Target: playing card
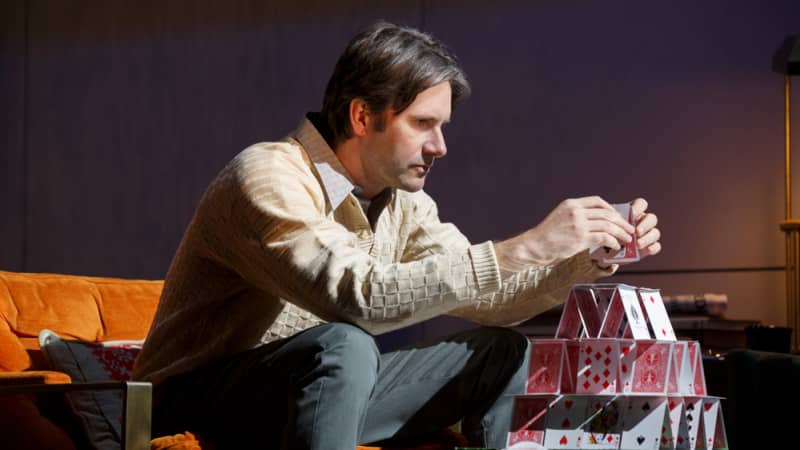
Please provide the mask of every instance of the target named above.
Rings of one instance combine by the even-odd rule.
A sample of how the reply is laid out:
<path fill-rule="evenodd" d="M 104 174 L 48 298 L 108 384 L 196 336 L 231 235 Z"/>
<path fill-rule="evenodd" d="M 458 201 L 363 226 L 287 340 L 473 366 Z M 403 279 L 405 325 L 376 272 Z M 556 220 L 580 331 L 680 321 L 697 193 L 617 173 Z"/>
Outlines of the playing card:
<path fill-rule="evenodd" d="M 688 341 L 676 341 L 673 345 L 673 352 L 672 363 L 670 370 L 668 392 L 677 394 L 694 395 L 693 374 L 691 365 L 689 361 Z"/>
<path fill-rule="evenodd" d="M 509 448 L 517 444 L 528 443 L 542 444 L 544 439 L 545 419 L 548 410 L 548 406 L 553 397 L 549 396 L 541 396 L 533 397 L 519 396 L 514 399 L 512 422 L 512 428 L 508 435 L 507 444 Z"/>
<path fill-rule="evenodd" d="M 635 233 L 632 236 L 632 241 L 628 243 L 622 243 L 620 250 L 613 250 L 607 247 L 591 248 L 590 251 L 594 259 L 598 259 L 605 264 L 634 262 L 640 260 L 640 253 L 638 248 L 637 237 Z M 631 224 L 635 226 L 635 219 L 633 216 L 633 211 L 630 204 L 626 203 L 620 204 L 612 204 L 611 206 L 615 208 L 619 214 Z"/>
<path fill-rule="evenodd" d="M 716 427 L 720 408 L 720 403 L 719 398 L 712 397 L 708 397 L 703 400 L 703 414 L 702 419 L 703 421 L 702 426 L 703 436 L 705 440 L 705 448 L 710 449 L 714 449 L 715 434 L 717 426 Z"/>
<path fill-rule="evenodd" d="M 647 325 L 644 314 L 640 306 L 639 298 L 634 288 L 626 286 L 621 286 L 618 291 L 624 306 L 626 316 L 627 326 L 631 334 L 634 339 L 650 339 L 651 337 Z"/>
<path fill-rule="evenodd" d="M 579 341 L 573 340 L 565 340 L 567 356 L 565 362 L 565 373 L 562 373 L 562 393 L 575 393 L 577 388 L 577 373 L 579 369 L 580 345 Z"/>
<path fill-rule="evenodd" d="M 633 371 L 636 354 L 636 341 L 632 339 L 618 339 L 620 349 L 618 378 L 619 384 L 619 391 L 622 392 L 627 393 L 631 392 L 633 379 Z"/>
<path fill-rule="evenodd" d="M 595 338 L 599 336 L 602 319 L 598 310 L 595 296 L 590 288 L 575 288 L 574 291 L 579 313 L 586 337 Z"/>
<path fill-rule="evenodd" d="M 688 442 L 683 448 L 679 442 L 678 448 L 696 449 L 697 445 L 697 441 L 699 429 L 702 426 L 700 422 L 702 414 L 702 410 L 703 398 L 699 397 L 684 397 L 684 418 L 686 425 Z"/>
<path fill-rule="evenodd" d="M 619 356 L 619 341 L 615 339 L 603 338 L 596 339 L 584 339 L 580 340 L 579 369 L 576 380 L 576 392 L 588 394 L 612 394 L 617 392 L 617 384 Z"/>
<path fill-rule="evenodd" d="M 667 406 L 666 397 L 628 397 L 624 409 L 620 449 L 638 449 L 657 450 L 659 447 L 663 424 L 666 416 Z"/>
<path fill-rule="evenodd" d="M 672 342 L 663 342 L 651 340 L 644 341 L 640 339 L 636 346 L 636 358 L 634 364 L 633 379 L 631 391 L 641 393 L 665 394 L 667 386 L 667 378 L 670 365 Z"/>
<path fill-rule="evenodd" d="M 563 308 L 556 334 L 556 338 L 574 339 L 578 337 L 581 325 L 580 315 L 578 311 L 575 289 L 574 286 L 570 292 Z"/>
<path fill-rule="evenodd" d="M 599 337 L 606 337 L 613 338 L 618 336 L 619 329 L 625 315 L 625 309 L 620 295 L 618 289 L 614 289 L 611 297 L 608 303 L 603 320 Z"/>
<path fill-rule="evenodd" d="M 621 403 L 621 398 L 613 398 L 605 401 L 602 397 L 595 397 L 590 400 L 587 408 L 589 419 L 582 435 L 580 449 L 615 449 L 619 448 L 622 423 L 621 416 L 622 412 Z"/>
<path fill-rule="evenodd" d="M 654 289 L 639 288 L 638 292 L 641 302 L 644 306 L 648 320 L 653 330 L 655 338 L 659 340 L 664 340 L 675 341 L 676 337 L 665 307 L 659 291 Z"/>
<path fill-rule="evenodd" d="M 661 437 L 661 449 L 684 448 L 688 443 L 688 432 L 686 427 L 686 423 L 684 419 L 684 404 L 683 397 L 679 396 L 669 396 L 667 402 L 667 415 Z"/>
<path fill-rule="evenodd" d="M 689 363 L 691 368 L 692 378 L 692 383 L 694 395 L 703 396 L 707 394 L 702 357 L 699 343 L 696 341 L 688 341 Z"/>
<path fill-rule="evenodd" d="M 551 403 L 549 409 L 547 416 L 544 446 L 549 449 L 576 449 L 580 448 L 580 442 L 583 432 L 582 427 L 587 418 L 586 414 L 587 408 L 588 397 L 582 396 L 560 396 Z"/>
<path fill-rule="evenodd" d="M 526 392 L 528 394 L 558 394 L 560 390 L 562 373 L 565 357 L 565 346 L 564 342 L 560 340 L 538 339 L 530 339 L 530 359 Z"/>

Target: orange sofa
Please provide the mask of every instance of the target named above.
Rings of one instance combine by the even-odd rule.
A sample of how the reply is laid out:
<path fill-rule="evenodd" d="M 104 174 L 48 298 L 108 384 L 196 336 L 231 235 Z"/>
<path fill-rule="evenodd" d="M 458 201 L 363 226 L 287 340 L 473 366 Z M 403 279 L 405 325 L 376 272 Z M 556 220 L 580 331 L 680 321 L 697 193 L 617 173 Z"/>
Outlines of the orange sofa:
<path fill-rule="evenodd" d="M 130 370 L 136 350 L 136 343 L 144 339 L 153 317 L 163 286 L 162 280 L 138 280 L 57 274 L 40 274 L 0 271 L 0 412 L 0 447 L 21 450 L 67 450 L 111 446 L 127 441 L 128 447 L 177 450 L 200 449 L 202 444 L 191 433 L 150 439 L 149 384 L 143 383 L 121 386 L 126 370 Z M 108 422 L 118 422 L 142 412 L 135 432 L 146 433 L 147 439 L 132 446 L 121 431 L 86 423 L 97 419 L 93 415 L 88 418 L 83 408 L 90 409 L 105 401 L 116 402 L 116 398 L 95 390 L 98 381 L 122 387 L 119 395 L 138 396 L 145 409 L 125 406 L 124 413 L 113 409 L 100 411 Z M 435 450 L 467 445 L 462 435 L 443 429 L 440 434 L 406 448 Z M 100 358 L 105 365 L 105 372 L 93 372 L 85 358 Z M 79 366 L 69 366 L 52 348 L 52 343 L 65 355 L 76 360 Z M 72 395 L 89 395 L 76 400 Z M 87 394 L 81 386 L 89 386 Z M 205 450 L 213 446 L 203 443 Z M 362 450 L 378 448 L 362 446 Z M 109 388 L 101 382 L 100 389 Z"/>

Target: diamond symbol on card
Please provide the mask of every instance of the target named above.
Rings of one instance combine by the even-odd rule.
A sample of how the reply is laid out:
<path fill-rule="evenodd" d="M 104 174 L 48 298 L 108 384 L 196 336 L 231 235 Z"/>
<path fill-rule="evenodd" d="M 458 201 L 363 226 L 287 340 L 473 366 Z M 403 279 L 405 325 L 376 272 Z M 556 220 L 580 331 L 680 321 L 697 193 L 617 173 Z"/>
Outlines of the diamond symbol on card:
<path fill-rule="evenodd" d="M 665 329 L 662 328 L 661 331 L 662 335 L 666 336 L 667 334 L 665 330 Z"/>
<path fill-rule="evenodd" d="M 678 436 L 677 440 L 679 444 L 682 444 L 684 440 L 685 439 L 681 436 Z"/>
<path fill-rule="evenodd" d="M 604 351 L 605 351 L 606 354 L 610 353 L 612 350 L 610 346 L 607 346 Z"/>
<path fill-rule="evenodd" d="M 602 354 L 599 352 L 597 352 L 594 356 L 596 360 L 600 360 L 601 357 L 602 359 Z"/>
<path fill-rule="evenodd" d="M 593 351 L 591 347 L 592 346 L 587 346 L 586 348 L 586 352 L 587 354 L 591 354 Z"/>
<path fill-rule="evenodd" d="M 587 389 L 592 385 L 587 381 L 583 384 L 583 386 L 586 390 Z"/>
<path fill-rule="evenodd" d="M 600 378 L 598 375 L 595 375 L 593 379 L 594 382 L 597 383 L 599 382 Z"/>
<path fill-rule="evenodd" d="M 672 410 L 677 406 L 676 402 L 674 401 L 670 401 L 669 404 L 669 409 Z"/>
<path fill-rule="evenodd" d="M 611 441 L 612 443 L 613 437 L 611 435 L 608 435 L 606 440 L 610 443 Z"/>
<path fill-rule="evenodd" d="M 653 296 L 650 296 L 650 299 L 651 303 L 654 303 L 655 301 Z"/>
<path fill-rule="evenodd" d="M 604 377 L 608 378 L 610 374 L 609 370 L 607 368 L 603 373 Z"/>
<path fill-rule="evenodd" d="M 592 361 L 591 362 L 591 358 L 587 358 L 584 362 L 586 365 L 590 365 Z"/>
<path fill-rule="evenodd" d="M 661 444 L 662 446 L 666 446 L 667 442 L 667 441 L 666 437 L 661 437 Z"/>
<path fill-rule="evenodd" d="M 611 364 L 611 360 L 608 358 L 606 358 L 606 360 L 604 362 L 605 365 L 608 366 Z"/>
<path fill-rule="evenodd" d="M 626 365 L 622 363 L 621 370 L 623 373 L 627 373 L 628 370 Z"/>
<path fill-rule="evenodd" d="M 603 384 L 603 388 L 606 389 L 609 387 L 609 382 L 607 381 L 606 380 Z"/>
<path fill-rule="evenodd" d="M 624 347 L 622 350 L 622 354 L 624 355 L 628 355 L 630 351 L 630 347 Z"/>

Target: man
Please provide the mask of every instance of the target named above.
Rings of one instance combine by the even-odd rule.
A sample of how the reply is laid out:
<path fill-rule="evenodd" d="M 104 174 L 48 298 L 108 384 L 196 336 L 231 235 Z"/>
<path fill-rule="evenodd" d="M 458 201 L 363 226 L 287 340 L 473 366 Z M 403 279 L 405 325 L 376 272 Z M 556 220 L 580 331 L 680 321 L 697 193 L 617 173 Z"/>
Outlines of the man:
<path fill-rule="evenodd" d="M 327 88 L 321 114 L 309 114 L 294 134 L 281 142 L 255 144 L 238 155 L 219 174 L 201 200 L 167 274 L 164 291 L 149 334 L 135 368 L 135 378 L 154 382 L 154 428 L 159 434 L 193 430 L 224 448 L 353 449 L 356 444 L 418 436 L 461 421 L 463 431 L 475 444 L 502 447 L 509 427 L 512 394 L 522 392 L 526 374 L 527 339 L 503 326 L 517 324 L 563 301 L 571 285 L 611 274 L 616 267 L 600 267 L 586 250 L 594 245 L 618 249 L 636 233 L 642 256 L 658 253 L 660 234 L 643 198 L 632 201 L 637 220 L 634 228 L 600 197 L 565 200 L 538 225 L 509 240 L 471 244 L 453 225 L 439 222 L 435 203 L 421 188 L 435 161 L 447 153 L 442 127 L 450 120 L 452 105 L 469 94 L 469 84 L 451 54 L 432 37 L 411 29 L 380 22 L 354 37 L 339 60 Z M 448 338 L 380 355 L 372 336 L 443 314 L 460 317 L 485 325 Z"/>

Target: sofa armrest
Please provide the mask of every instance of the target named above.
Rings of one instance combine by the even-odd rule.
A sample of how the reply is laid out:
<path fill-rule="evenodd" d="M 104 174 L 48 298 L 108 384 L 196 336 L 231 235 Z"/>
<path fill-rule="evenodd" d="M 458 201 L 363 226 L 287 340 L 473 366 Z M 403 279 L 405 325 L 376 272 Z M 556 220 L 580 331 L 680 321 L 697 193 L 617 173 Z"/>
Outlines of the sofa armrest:
<path fill-rule="evenodd" d="M 148 450 L 150 446 L 152 403 L 152 385 L 148 382 L 115 382 L 96 382 L 45 384 L 41 383 L 27 384 L 0 385 L 0 394 L 29 393 L 68 392 L 86 390 L 110 390 L 119 389 L 123 391 L 122 450 Z"/>
<path fill-rule="evenodd" d="M 63 372 L 42 370 L 43 371 L 24 371 L 0 372 L 0 386 L 26 385 L 45 384 L 62 384 L 71 382 L 71 377 L 67 374 Z"/>

